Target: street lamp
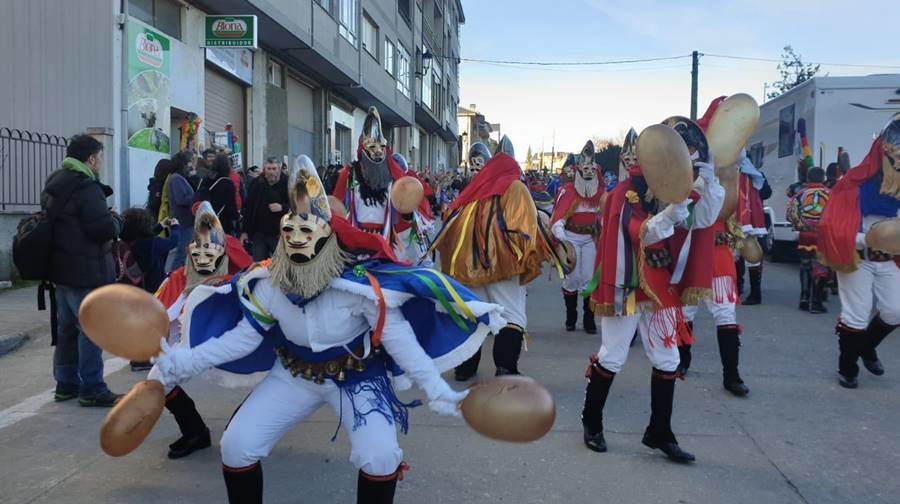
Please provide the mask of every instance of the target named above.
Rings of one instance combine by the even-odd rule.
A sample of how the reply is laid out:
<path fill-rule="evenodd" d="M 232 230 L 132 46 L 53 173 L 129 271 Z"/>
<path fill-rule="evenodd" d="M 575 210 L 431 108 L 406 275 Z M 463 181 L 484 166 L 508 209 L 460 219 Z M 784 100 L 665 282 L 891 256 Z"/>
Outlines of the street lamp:
<path fill-rule="evenodd" d="M 426 47 L 426 49 L 422 56 L 422 69 L 423 75 L 428 74 L 430 70 L 432 61 L 433 61 L 433 56 L 430 51 Z"/>

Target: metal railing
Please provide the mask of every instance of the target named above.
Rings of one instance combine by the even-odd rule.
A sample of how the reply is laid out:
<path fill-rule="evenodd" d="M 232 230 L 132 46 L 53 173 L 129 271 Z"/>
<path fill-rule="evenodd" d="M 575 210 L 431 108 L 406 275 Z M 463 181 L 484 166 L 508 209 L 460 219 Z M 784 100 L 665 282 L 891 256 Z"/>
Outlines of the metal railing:
<path fill-rule="evenodd" d="M 2 127 L 0 131 L 0 211 L 33 211 L 39 209 L 41 192 L 47 177 L 54 170 L 60 166 L 65 156 L 68 141 L 65 137 Z"/>

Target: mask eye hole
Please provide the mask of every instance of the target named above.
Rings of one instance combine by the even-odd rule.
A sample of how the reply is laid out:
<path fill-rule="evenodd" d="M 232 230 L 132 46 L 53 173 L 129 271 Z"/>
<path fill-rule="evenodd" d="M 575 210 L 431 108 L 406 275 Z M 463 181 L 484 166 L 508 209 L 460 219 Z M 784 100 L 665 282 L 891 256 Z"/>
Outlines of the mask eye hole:
<path fill-rule="evenodd" d="M 289 233 L 291 232 L 295 229 L 291 226 L 286 226 L 282 227 L 282 232 Z"/>
<path fill-rule="evenodd" d="M 314 230 L 312 227 L 308 226 L 301 226 L 300 231 L 303 233 L 310 234 L 314 232 Z"/>

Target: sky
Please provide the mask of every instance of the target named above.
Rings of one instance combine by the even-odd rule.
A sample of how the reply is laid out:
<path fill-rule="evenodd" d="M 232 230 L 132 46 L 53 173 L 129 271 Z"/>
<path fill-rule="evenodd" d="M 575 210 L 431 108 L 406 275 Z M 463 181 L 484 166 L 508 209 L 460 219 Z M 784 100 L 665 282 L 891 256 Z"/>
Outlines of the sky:
<path fill-rule="evenodd" d="M 690 55 L 693 50 L 708 54 L 700 57 L 698 87 L 698 117 L 715 97 L 744 91 L 763 103 L 764 84 L 780 79 L 776 63 L 737 60 L 711 56 L 718 55 L 780 59 L 784 45 L 790 45 L 808 62 L 887 65 L 877 68 L 822 64 L 820 73 L 834 76 L 900 73 L 900 10 L 894 0 L 685 0 L 462 0 L 466 21 L 461 29 L 460 106 L 476 105 L 490 123 L 498 123 L 515 145 L 517 158 L 524 160 L 527 149 L 550 151 L 555 140 L 556 151 L 577 151 L 592 137 L 621 139 L 631 126 L 639 131 L 672 115 L 690 115 L 691 58 L 605 66 L 540 67 L 464 61 L 468 59 L 556 62 L 626 60 Z"/>

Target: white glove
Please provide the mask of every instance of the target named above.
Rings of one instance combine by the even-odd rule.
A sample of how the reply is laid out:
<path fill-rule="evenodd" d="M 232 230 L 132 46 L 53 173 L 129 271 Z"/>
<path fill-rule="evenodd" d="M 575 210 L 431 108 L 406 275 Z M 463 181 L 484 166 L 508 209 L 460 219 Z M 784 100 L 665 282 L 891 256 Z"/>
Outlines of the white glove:
<path fill-rule="evenodd" d="M 856 235 L 856 248 L 859 250 L 864 250 L 869 247 L 866 242 L 866 237 L 865 233 L 859 232 Z"/>
<path fill-rule="evenodd" d="M 679 204 L 671 204 L 665 209 L 661 213 L 662 216 L 669 221 L 672 226 L 687 219 L 689 215 L 688 205 L 691 201 L 689 198 Z"/>
<path fill-rule="evenodd" d="M 715 165 L 713 156 L 711 150 L 709 153 L 709 162 L 695 161 L 693 164 L 694 167 L 698 169 L 698 173 L 701 178 L 706 182 L 711 182 L 716 179 L 715 170 Z"/>
<path fill-rule="evenodd" d="M 185 381 L 203 370 L 197 371 L 192 349 L 185 347 L 172 348 L 164 337 L 159 344 L 162 350 L 159 355 L 151 359 L 155 366 L 159 370 L 159 374 L 156 378 L 164 385 L 175 385 Z"/>
<path fill-rule="evenodd" d="M 565 231 L 565 221 L 559 220 L 552 225 L 551 230 L 552 235 L 558 240 L 562 241 L 566 241 L 567 239 Z"/>
<path fill-rule="evenodd" d="M 442 378 L 429 385 L 425 390 L 429 400 L 429 408 L 442 416 L 461 416 L 459 409 L 459 403 L 466 398 L 469 392 L 468 389 L 458 392 L 452 389 Z"/>

